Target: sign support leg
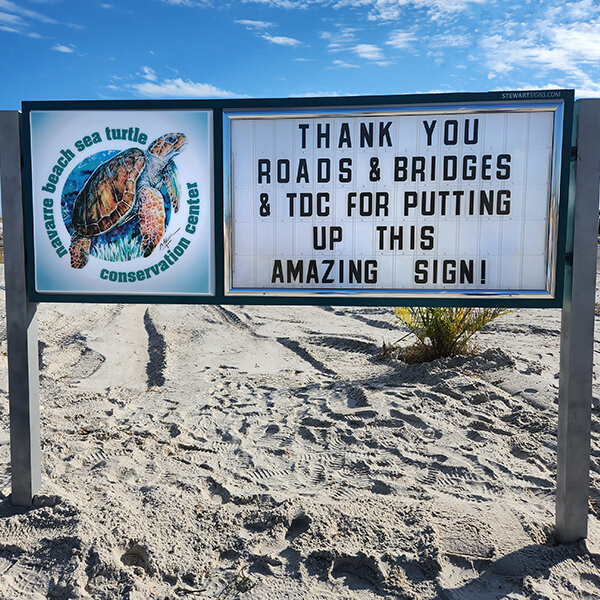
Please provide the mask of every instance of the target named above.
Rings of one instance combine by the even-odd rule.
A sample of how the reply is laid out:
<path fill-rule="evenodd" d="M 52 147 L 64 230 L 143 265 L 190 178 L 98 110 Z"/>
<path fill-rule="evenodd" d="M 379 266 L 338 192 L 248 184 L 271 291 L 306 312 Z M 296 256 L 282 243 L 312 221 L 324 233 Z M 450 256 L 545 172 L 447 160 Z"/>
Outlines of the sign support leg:
<path fill-rule="evenodd" d="M 568 544 L 587 537 L 590 455 L 591 409 L 593 364 L 595 285 L 596 276 L 598 217 L 600 170 L 600 100 L 580 100 L 578 104 L 576 177 L 575 182 L 575 203 L 573 203 L 573 189 L 570 193 L 570 218 L 573 223 L 573 238 L 567 241 L 567 253 L 572 251 L 573 263 L 567 265 L 565 273 L 565 293 L 562 313 L 560 367 L 556 515 L 556 534 L 559 542 Z"/>
<path fill-rule="evenodd" d="M 5 245 L 5 276 L 9 389 L 12 505 L 30 506 L 41 484 L 40 417 L 37 317 L 37 304 L 28 302 L 27 289 L 21 157 L 21 114 L 16 111 L 0 111 L 0 180 L 2 200 L 3 233 Z"/>

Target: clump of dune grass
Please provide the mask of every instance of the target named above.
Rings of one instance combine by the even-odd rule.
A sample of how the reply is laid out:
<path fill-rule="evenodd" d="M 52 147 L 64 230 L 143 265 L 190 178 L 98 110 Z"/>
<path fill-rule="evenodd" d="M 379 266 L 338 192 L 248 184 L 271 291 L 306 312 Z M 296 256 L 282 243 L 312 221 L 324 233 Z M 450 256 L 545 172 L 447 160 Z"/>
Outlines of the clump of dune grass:
<path fill-rule="evenodd" d="M 390 345 L 384 344 L 382 356 L 394 356 L 408 363 L 417 363 L 428 362 L 439 358 L 459 356 L 472 354 L 477 350 L 472 338 L 481 329 L 497 318 L 510 312 L 508 309 L 497 308 L 405 307 L 395 307 L 395 312 L 398 324 L 409 329 L 408 333 L 394 344 Z M 407 346 L 401 346 L 400 342 L 412 335 L 414 342 Z"/>

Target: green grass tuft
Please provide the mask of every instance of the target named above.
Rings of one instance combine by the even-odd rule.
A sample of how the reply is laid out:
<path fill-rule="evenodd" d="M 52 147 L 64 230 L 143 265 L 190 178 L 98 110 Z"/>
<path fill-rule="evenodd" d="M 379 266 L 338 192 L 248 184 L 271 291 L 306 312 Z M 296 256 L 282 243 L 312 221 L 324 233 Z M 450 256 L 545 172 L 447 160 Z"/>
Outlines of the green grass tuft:
<path fill-rule="evenodd" d="M 113 262 L 125 262 L 142 256 L 141 245 L 141 236 L 129 237 L 119 238 L 109 243 L 97 245 L 94 250 L 94 256 L 102 260 Z"/>
<path fill-rule="evenodd" d="M 495 319 L 510 312 L 510 309 L 487 308 L 419 308 L 395 307 L 395 312 L 399 325 L 407 327 L 409 331 L 399 342 L 410 336 L 417 338 L 410 346 L 400 347 L 397 343 L 391 346 L 384 345 L 383 356 L 395 356 L 408 363 L 421 363 L 441 358 L 472 354 L 476 349 L 472 342 L 472 337 L 482 328 Z"/>

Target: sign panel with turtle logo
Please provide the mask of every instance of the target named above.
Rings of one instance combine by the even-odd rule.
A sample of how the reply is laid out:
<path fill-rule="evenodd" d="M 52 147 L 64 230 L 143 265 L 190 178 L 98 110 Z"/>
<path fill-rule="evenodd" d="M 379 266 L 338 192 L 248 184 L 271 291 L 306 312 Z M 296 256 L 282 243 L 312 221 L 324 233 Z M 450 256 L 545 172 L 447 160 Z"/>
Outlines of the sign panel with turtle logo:
<path fill-rule="evenodd" d="M 35 268 L 36 289 L 40 292 L 65 292 L 169 295 L 192 294 L 210 295 L 214 294 L 213 247 L 212 111 L 34 111 L 30 113 Z"/>

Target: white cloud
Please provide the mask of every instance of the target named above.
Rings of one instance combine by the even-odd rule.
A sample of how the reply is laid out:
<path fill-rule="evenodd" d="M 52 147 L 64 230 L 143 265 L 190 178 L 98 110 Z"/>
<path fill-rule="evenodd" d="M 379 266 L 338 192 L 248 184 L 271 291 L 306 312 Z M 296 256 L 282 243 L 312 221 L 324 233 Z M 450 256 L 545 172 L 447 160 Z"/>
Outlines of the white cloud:
<path fill-rule="evenodd" d="M 341 60 L 334 60 L 332 64 L 334 65 L 328 68 L 342 68 L 346 69 L 351 68 L 359 68 L 359 65 L 354 64 Z"/>
<path fill-rule="evenodd" d="M 484 23 L 485 31 L 479 43 L 484 64 L 489 70 L 489 78 L 523 78 L 523 73 L 535 72 L 535 77 L 547 79 L 550 74 L 565 87 L 594 89 L 590 82 L 600 80 L 599 68 L 600 62 L 600 2 L 587 0 L 546 0 L 543 7 L 531 3 L 522 7 L 515 4 L 505 13 L 508 17 Z"/>
<path fill-rule="evenodd" d="M 236 20 L 235 23 L 240 24 L 250 29 L 254 29 L 259 30 L 274 27 L 274 24 L 269 22 L 264 21 L 260 21 L 241 19 L 243 20 Z"/>
<path fill-rule="evenodd" d="M 282 36 L 273 36 L 267 33 L 260 36 L 269 42 L 277 45 L 288 46 L 294 46 L 301 45 L 301 42 L 298 40 L 293 38 Z"/>
<path fill-rule="evenodd" d="M 600 22 L 593 23 L 581 23 L 555 28 L 552 34 L 553 40 L 556 48 L 568 54 L 577 60 L 594 61 L 600 60 Z"/>
<path fill-rule="evenodd" d="M 510 40 L 501 34 L 489 35 L 481 44 L 486 56 L 486 64 L 494 74 L 505 74 L 519 67 L 530 67 L 546 70 L 558 69 L 569 73 L 584 66 L 600 61 L 600 22 L 584 23 L 576 23 L 565 25 L 555 25 L 545 22 L 532 31 L 523 32 L 520 37 L 517 32 Z"/>
<path fill-rule="evenodd" d="M 34 21 L 39 23 L 50 24 L 57 24 L 56 20 L 50 18 L 45 15 L 35 11 L 28 10 L 17 4 L 8 0 L 0 0 L 0 30 L 29 36 L 30 37 L 41 37 L 37 33 L 30 31 Z"/>
<path fill-rule="evenodd" d="M 399 19 L 406 7 L 428 10 L 435 18 L 440 18 L 444 15 L 461 12 L 474 4 L 484 4 L 487 0 L 241 0 L 245 3 L 261 4 L 272 8 L 291 9 L 305 9 L 314 6 L 329 6 L 337 9 L 365 7 L 370 10 L 370 20 L 395 20 Z"/>
<path fill-rule="evenodd" d="M 370 44 L 359 44 L 351 48 L 358 56 L 367 60 L 376 61 L 380 61 L 384 59 L 384 56 L 382 51 L 378 46 Z"/>
<path fill-rule="evenodd" d="M 235 93 L 221 89 L 211 84 L 194 82 L 190 80 L 184 80 L 180 78 L 174 79 L 167 79 L 161 82 L 149 81 L 127 86 L 142 96 L 154 98 L 230 98 L 243 97 Z"/>
<path fill-rule="evenodd" d="M 596 98 L 600 97 L 600 83 L 591 79 L 586 77 L 582 79 L 576 87 L 576 95 L 579 98 Z M 576 86 L 566 86 L 569 87 L 574 87 Z"/>
<path fill-rule="evenodd" d="M 147 66 L 143 66 L 142 69 L 144 79 L 145 79 L 149 81 L 157 81 L 158 79 L 154 70 L 151 68 Z"/>
<path fill-rule="evenodd" d="M 396 30 L 390 34 L 390 37 L 386 44 L 391 46 L 396 49 L 403 49 L 411 47 L 413 43 L 417 40 L 417 36 L 412 32 L 400 30 Z"/>
<path fill-rule="evenodd" d="M 568 4 L 561 3 L 560 6 L 556 7 L 556 10 L 563 14 L 567 11 L 568 17 L 575 20 L 587 21 L 594 12 L 598 13 L 598 5 L 597 0 L 576 0 L 566 3 Z"/>
<path fill-rule="evenodd" d="M 200 5 L 198 3 L 191 0 L 158 0 L 160 1 L 167 4 L 175 6 L 187 6 L 192 7 Z"/>
<path fill-rule="evenodd" d="M 337 30 L 331 31 L 324 31 L 320 32 L 319 37 L 324 40 L 328 40 L 328 50 L 335 51 L 346 49 L 352 44 L 356 42 L 356 33 L 358 30 L 354 28 L 339 26 Z"/>
<path fill-rule="evenodd" d="M 302 98 L 310 98 L 331 97 L 347 96 L 358 95 L 356 94 L 343 93 L 335 92 L 330 92 L 317 91 L 313 92 L 308 92 L 297 94 L 293 94 L 289 97 Z"/>
<path fill-rule="evenodd" d="M 378 21 L 392 21 L 401 20 L 408 9 L 421 9 L 426 11 L 431 19 L 441 21 L 447 19 L 449 16 L 456 15 L 468 9 L 473 5 L 485 4 L 486 0 L 374 0 L 362 3 L 367 5 L 372 4 L 373 6 L 369 15 L 369 20 Z"/>
<path fill-rule="evenodd" d="M 56 24 L 57 21 L 42 14 L 38 12 L 26 9 L 19 5 L 9 0 L 0 0 L 0 9 L 13 13 L 18 14 L 30 19 L 50 24 Z"/>
<path fill-rule="evenodd" d="M 52 50 L 62 53 L 70 54 L 75 52 L 74 48 L 70 46 L 66 46 L 61 44 L 54 44 L 56 45 L 52 47 Z"/>
<path fill-rule="evenodd" d="M 474 40 L 470 36 L 454 32 L 450 34 L 436 35 L 431 39 L 430 46 L 436 48 L 441 48 L 445 47 L 450 48 L 455 48 L 466 47 L 472 44 Z"/>
<path fill-rule="evenodd" d="M 48 24 L 57 24 L 57 21 L 38 12 L 26 9 L 11 1 L 7 0 L 0 0 L 0 10 L 5 11 L 14 15 L 19 15 L 26 18 L 26 19 Z"/>
<path fill-rule="evenodd" d="M 23 23 L 23 20 L 17 15 L 7 13 L 3 12 L 0 12 L 0 22 L 14 25 L 18 25 Z"/>
<path fill-rule="evenodd" d="M 442 64 L 445 62 L 444 53 L 440 51 L 431 51 L 427 53 L 427 57 L 431 59 L 433 59 L 434 63 L 438 65 Z"/>
<path fill-rule="evenodd" d="M 292 47 L 302 45 L 302 42 L 294 38 L 283 36 L 274 36 L 266 32 L 264 32 L 259 34 L 261 38 L 276 45 Z M 270 22 L 264 21 L 250 20 L 245 19 L 241 20 L 236 20 L 235 23 L 243 25 L 248 29 L 260 32 L 272 27 L 276 27 L 276 25 Z"/>
<path fill-rule="evenodd" d="M 474 4 L 484 4 L 490 0 L 242 0 L 243 3 L 261 4 L 272 8 L 295 9 L 305 9 L 311 6 L 329 6 L 337 9 L 366 7 L 371 9 L 373 18 L 397 18 L 405 7 L 411 7 L 425 9 L 439 14 L 443 13 L 448 14 L 462 11 Z M 588 3 L 591 0 L 580 0 Z M 176 3 L 181 0 L 171 0 Z"/>
<path fill-rule="evenodd" d="M 267 6 L 275 8 L 292 9 L 303 9 L 307 8 L 311 4 L 322 4 L 317 0 L 242 0 L 243 3 L 251 3 L 267 5 Z"/>

